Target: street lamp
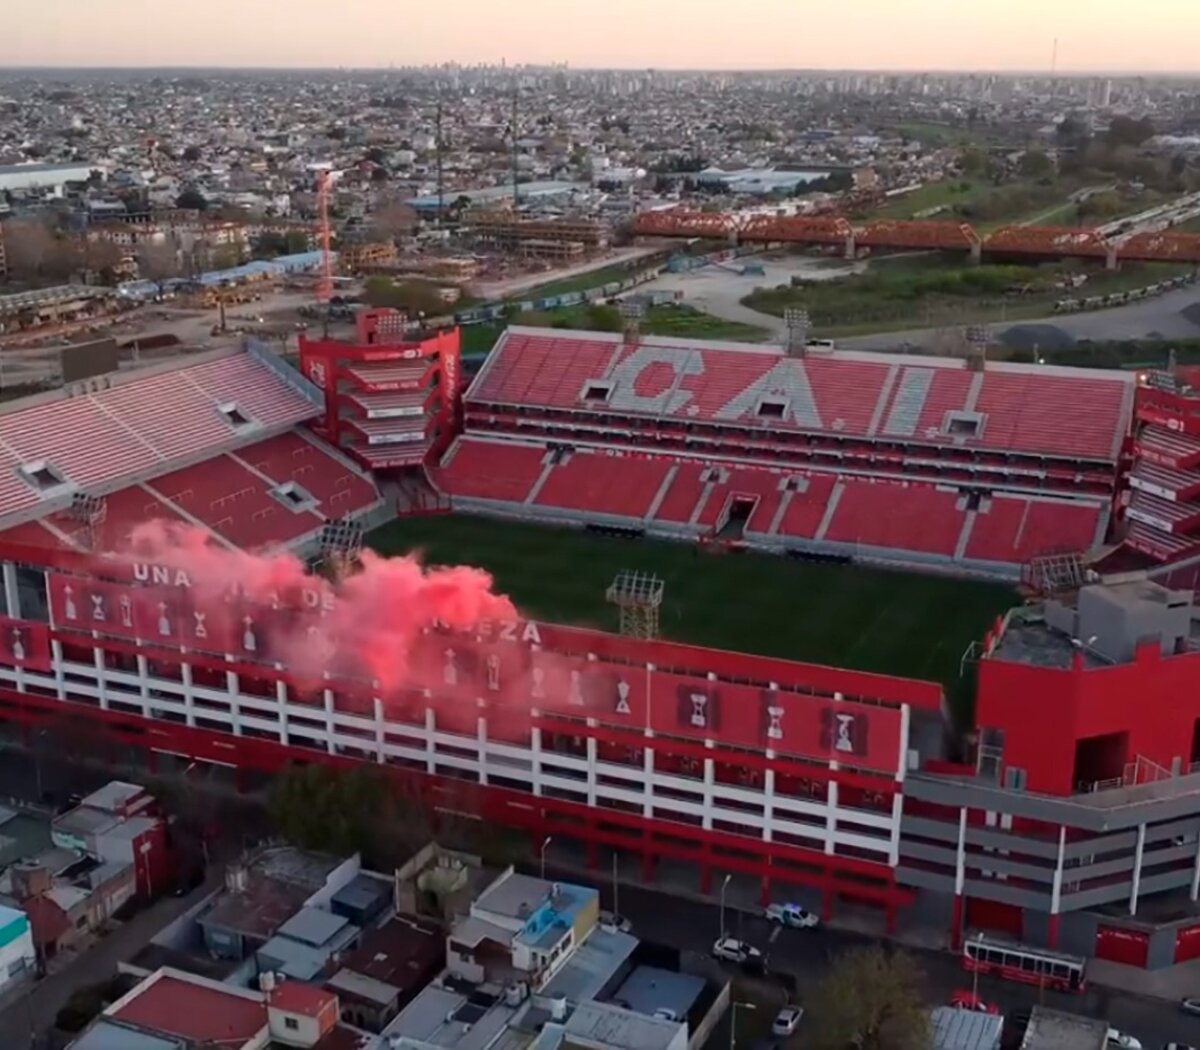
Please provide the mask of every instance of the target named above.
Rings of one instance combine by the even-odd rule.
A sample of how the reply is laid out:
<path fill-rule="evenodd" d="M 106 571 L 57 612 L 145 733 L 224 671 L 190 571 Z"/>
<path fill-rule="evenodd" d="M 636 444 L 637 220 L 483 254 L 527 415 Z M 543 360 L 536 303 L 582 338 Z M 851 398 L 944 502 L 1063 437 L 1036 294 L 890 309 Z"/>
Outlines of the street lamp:
<path fill-rule="evenodd" d="M 739 1008 L 743 1009 L 756 1010 L 756 1004 L 749 1002 L 740 1002 L 734 999 L 732 1002 L 732 1012 L 730 1029 L 729 1050 L 735 1050 L 736 1044 L 736 1035 L 737 1013 Z"/>
<path fill-rule="evenodd" d="M 723 880 L 720 892 L 720 927 L 719 936 L 724 938 L 726 929 L 725 924 L 725 898 L 726 890 L 732 878 L 732 874 L 727 874 Z"/>
<path fill-rule="evenodd" d="M 975 965 L 972 969 L 972 1009 L 976 1008 L 978 1001 L 979 967 L 980 956 L 983 939 L 982 931 L 977 934 L 975 939 L 977 948 L 976 954 Z"/>
<path fill-rule="evenodd" d="M 539 850 L 540 860 L 540 874 L 543 881 L 545 880 L 545 856 L 546 850 L 552 840 L 552 836 L 546 836 L 541 845 Z"/>
<path fill-rule="evenodd" d="M 614 916 L 620 917 L 619 902 L 619 891 L 618 868 L 619 852 L 614 849 L 612 860 L 613 910 Z"/>

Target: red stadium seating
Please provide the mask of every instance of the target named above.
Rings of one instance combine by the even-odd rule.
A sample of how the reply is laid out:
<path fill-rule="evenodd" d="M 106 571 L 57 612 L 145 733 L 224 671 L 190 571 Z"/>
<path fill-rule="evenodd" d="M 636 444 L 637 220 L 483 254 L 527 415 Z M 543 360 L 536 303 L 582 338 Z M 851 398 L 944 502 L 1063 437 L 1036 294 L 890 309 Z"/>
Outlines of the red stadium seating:
<path fill-rule="evenodd" d="M 270 494 L 268 485 L 255 474 L 227 456 L 220 456 L 199 465 L 171 473 L 148 483 L 148 487 L 238 547 L 249 549 L 284 544 L 320 528 L 322 519 L 310 511 L 294 511 Z"/>
<path fill-rule="evenodd" d="M 1092 504 L 998 496 L 990 500 L 990 505 L 977 513 L 963 554 L 969 558 L 1019 564 L 1039 555 L 1062 552 L 1086 552 L 1092 548 L 1102 509 Z"/>
<path fill-rule="evenodd" d="M 938 369 L 933 371 L 929 388 L 922 404 L 913 437 L 925 438 L 928 432 L 942 433 L 946 414 L 953 411 L 964 412 L 972 384 L 977 374 L 964 369 Z"/>
<path fill-rule="evenodd" d="M 706 488 L 706 483 L 701 480 L 706 471 L 704 464 L 693 462 L 686 462 L 676 465 L 674 477 L 663 500 L 656 511 L 654 518 L 665 523 L 686 524 L 690 521 Z"/>
<path fill-rule="evenodd" d="M 813 539 L 825 517 L 831 495 L 838 481 L 835 475 L 807 475 L 804 491 L 797 490 L 791 494 L 777 532 L 781 536 L 799 539 Z"/>
<path fill-rule="evenodd" d="M 780 488 L 785 476 L 777 472 L 734 469 L 728 472 L 728 480 L 715 487 L 701 512 L 699 523 L 706 527 L 721 526 L 736 500 L 753 500 L 755 505 L 745 523 L 745 531 L 767 533 L 770 528 L 782 498 Z"/>
<path fill-rule="evenodd" d="M 462 437 L 452 446 L 441 467 L 433 472 L 433 481 L 454 497 L 499 500 L 517 504 L 524 502 L 544 469 L 547 452 L 544 447 Z"/>
<path fill-rule="evenodd" d="M 263 432 L 296 424 L 318 415 L 320 407 L 306 399 L 252 354 L 236 353 L 165 372 L 117 376 L 110 388 L 72 397 L 68 396 L 0 414 L 0 515 L 38 506 L 52 494 L 40 492 L 20 479 L 16 468 L 43 460 L 78 490 L 92 489 L 167 470 L 183 460 L 193 461 L 208 451 L 245 443 Z M 235 426 L 219 409 L 233 403 L 246 422 Z"/>
<path fill-rule="evenodd" d="M 986 414 L 982 444 L 1033 452 L 1109 459 L 1113 457 L 1115 438 L 1112 419 L 1119 411 L 1126 392 L 1123 386 L 1106 379 L 1073 378 L 1069 389 L 1042 381 L 1037 373 L 988 372 L 975 409 Z"/>
<path fill-rule="evenodd" d="M 840 352 L 788 359 L 779 350 L 750 346 L 733 349 L 643 341 L 635 347 L 621 345 L 619 337 L 583 333 L 579 338 L 514 328 L 502 340 L 468 393 L 468 410 L 474 419 L 490 402 L 587 412 L 610 417 L 615 428 L 645 427 L 647 419 L 768 426 L 775 432 L 799 430 L 831 437 L 903 438 L 962 451 L 972 449 L 1091 459 L 1113 464 L 1132 411 L 1132 377 L 1116 372 L 1085 372 L 1045 366 L 998 364 L 976 374 L 950 358 L 890 358 L 885 355 Z M 982 417 L 978 433 L 962 426 L 949 433 L 942 428 L 946 411 L 977 411 Z M 889 410 L 901 397 L 906 375 L 915 379 L 907 394 L 915 403 L 897 407 L 902 427 L 890 426 Z M 613 386 L 607 397 L 584 401 L 588 380 Z M 784 401 L 773 418 L 759 416 L 762 400 L 773 398 Z M 929 385 L 920 401 L 920 373 L 929 373 Z M 916 413 L 916 422 L 906 418 L 906 409 Z"/>
<path fill-rule="evenodd" d="M 1002 363 L 975 370 L 955 359 L 813 350 L 802 357 L 787 357 L 780 349 L 647 339 L 628 345 L 620 336 L 513 328 L 507 332 L 466 394 L 467 433 L 433 478 L 452 497 L 491 499 L 521 507 L 521 512 L 591 523 L 608 516 L 643 521 L 649 531 L 832 554 L 940 561 L 1009 576 L 1034 554 L 1091 550 L 1106 517 L 1103 501 L 1115 492 L 1119 456 L 1132 414 L 1134 383 L 1127 374 Z M 1046 491 L 1046 499 L 1028 496 L 1029 485 Z M 532 444 L 511 445 L 513 434 Z"/>
<path fill-rule="evenodd" d="M 290 432 L 237 451 L 235 458 L 270 478 L 277 483 L 294 482 L 316 498 L 322 513 L 333 519 L 366 509 L 382 498 L 372 482 L 311 441 L 296 432 Z"/>
<path fill-rule="evenodd" d="M 646 516 L 672 465 L 668 460 L 613 456 L 600 452 L 575 452 L 551 470 L 534 501 L 537 505 L 561 507 L 641 519 Z"/>
<path fill-rule="evenodd" d="M 953 556 L 965 521 L 965 513 L 957 507 L 962 500 L 958 492 L 941 491 L 931 486 L 892 481 L 875 481 L 856 479 L 843 481 L 841 494 L 823 539 L 829 541 Z"/>

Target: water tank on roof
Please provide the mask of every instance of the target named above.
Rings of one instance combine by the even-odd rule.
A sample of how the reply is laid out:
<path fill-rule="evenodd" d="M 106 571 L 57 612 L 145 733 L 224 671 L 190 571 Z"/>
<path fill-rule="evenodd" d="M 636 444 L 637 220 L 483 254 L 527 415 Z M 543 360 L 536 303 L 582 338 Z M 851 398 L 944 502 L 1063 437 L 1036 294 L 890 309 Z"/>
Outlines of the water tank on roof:
<path fill-rule="evenodd" d="M 567 999 L 562 995 L 551 1000 L 551 1017 L 553 1021 L 560 1022 L 565 1021 L 567 1014 Z"/>
<path fill-rule="evenodd" d="M 528 997 L 528 986 L 523 982 L 513 982 L 506 987 L 505 992 L 505 1000 L 507 1006 L 514 1007 L 518 1006 Z"/>

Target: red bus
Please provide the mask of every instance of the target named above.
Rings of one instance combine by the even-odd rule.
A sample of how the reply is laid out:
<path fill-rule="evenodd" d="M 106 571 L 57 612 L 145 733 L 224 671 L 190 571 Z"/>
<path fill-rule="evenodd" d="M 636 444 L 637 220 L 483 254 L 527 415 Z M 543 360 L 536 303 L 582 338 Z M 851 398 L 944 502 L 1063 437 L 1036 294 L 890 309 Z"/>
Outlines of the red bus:
<path fill-rule="evenodd" d="M 981 934 L 973 934 L 964 940 L 962 962 L 966 970 L 1068 992 L 1080 992 L 1084 989 L 1086 961 L 1082 958 L 987 937 Z"/>

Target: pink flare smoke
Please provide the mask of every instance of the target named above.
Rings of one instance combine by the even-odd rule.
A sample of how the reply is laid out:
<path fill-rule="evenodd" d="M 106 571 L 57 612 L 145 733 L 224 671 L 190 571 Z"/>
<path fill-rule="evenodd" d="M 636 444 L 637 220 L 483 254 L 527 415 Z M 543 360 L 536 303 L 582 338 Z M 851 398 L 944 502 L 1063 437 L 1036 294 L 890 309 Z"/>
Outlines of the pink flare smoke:
<path fill-rule="evenodd" d="M 153 521 L 134 528 L 120 557 L 187 572 L 194 600 L 216 609 L 235 592 L 251 605 L 302 608 L 315 592 L 322 608 L 317 639 L 295 618 L 279 617 L 270 640 L 273 656 L 295 674 L 318 681 L 332 667 L 377 681 L 385 691 L 419 683 L 410 682 L 411 655 L 426 629 L 436 624 L 467 632 L 485 622 L 516 621 L 517 612 L 509 598 L 492 592 L 493 578 L 483 570 L 469 567 L 426 568 L 414 555 L 388 558 L 364 551 L 360 570 L 335 584 L 308 573 L 299 558 L 288 553 L 265 556 L 219 546 L 204 530 L 187 524 Z"/>

